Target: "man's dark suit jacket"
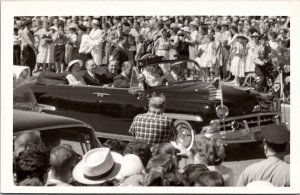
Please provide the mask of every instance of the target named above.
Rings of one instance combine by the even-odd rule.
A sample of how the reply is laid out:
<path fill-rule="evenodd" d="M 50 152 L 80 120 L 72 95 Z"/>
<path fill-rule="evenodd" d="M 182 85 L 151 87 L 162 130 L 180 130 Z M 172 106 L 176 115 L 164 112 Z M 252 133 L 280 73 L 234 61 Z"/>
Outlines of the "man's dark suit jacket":
<path fill-rule="evenodd" d="M 119 46 L 117 46 L 114 50 L 112 55 L 114 60 L 117 60 L 119 63 L 120 67 L 122 66 L 123 62 L 128 61 L 129 58 L 124 49 L 123 49 Z"/>
<path fill-rule="evenodd" d="M 119 88 L 129 88 L 130 86 L 130 78 L 126 77 L 122 74 L 120 74 L 115 77 L 114 78 L 113 86 Z"/>
<path fill-rule="evenodd" d="M 113 74 L 110 72 L 109 71 L 107 65 L 102 65 L 98 67 L 97 66 L 96 73 L 97 74 L 107 77 L 104 79 L 106 79 L 106 83 L 108 84 L 112 84 L 114 80 L 114 77 L 118 75 L 121 71 L 120 69 L 118 72 L 119 73 Z"/>
<path fill-rule="evenodd" d="M 95 74 L 95 77 L 94 78 L 91 76 L 90 75 L 86 70 L 83 75 L 83 78 L 86 84 L 89 85 L 94 85 L 98 86 L 103 85 L 107 83 L 105 75 L 103 75 Z"/>

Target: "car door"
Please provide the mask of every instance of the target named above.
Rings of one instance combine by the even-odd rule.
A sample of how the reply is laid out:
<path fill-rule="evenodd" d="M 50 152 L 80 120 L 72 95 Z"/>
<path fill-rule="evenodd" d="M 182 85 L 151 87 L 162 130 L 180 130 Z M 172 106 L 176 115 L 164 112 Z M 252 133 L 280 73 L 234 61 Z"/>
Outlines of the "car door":
<path fill-rule="evenodd" d="M 102 122 L 106 128 L 106 131 L 113 134 L 122 135 L 129 135 L 128 131 L 132 122 L 133 118 L 137 115 L 141 113 L 147 112 L 148 104 L 148 99 L 145 93 L 133 94 L 129 93 L 129 88 L 115 88 L 109 87 L 107 88 L 103 88 L 103 96 L 101 99 L 101 106 L 102 110 L 101 112 L 107 116 L 106 120 Z"/>
<path fill-rule="evenodd" d="M 100 95 L 104 88 L 97 86 L 75 86 L 60 84 L 54 85 L 36 85 L 33 89 L 36 96 L 38 102 L 41 103 L 51 105 L 57 108 L 53 111 L 46 111 L 52 113 L 63 116 L 71 117 L 85 122 L 89 124 L 97 131 L 101 128 L 105 129 L 106 128 L 101 122 L 106 119 L 102 119 L 106 116 L 102 115 L 101 99 Z"/>

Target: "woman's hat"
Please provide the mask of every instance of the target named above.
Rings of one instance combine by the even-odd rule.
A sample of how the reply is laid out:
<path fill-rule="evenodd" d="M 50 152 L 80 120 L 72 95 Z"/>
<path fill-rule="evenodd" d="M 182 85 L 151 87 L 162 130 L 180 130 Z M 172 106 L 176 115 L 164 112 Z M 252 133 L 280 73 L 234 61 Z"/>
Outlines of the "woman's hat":
<path fill-rule="evenodd" d="M 195 27 L 198 27 L 198 24 L 194 21 L 190 22 L 189 25 L 191 25 Z"/>
<path fill-rule="evenodd" d="M 162 16 L 162 21 L 165 22 L 169 20 L 170 19 L 166 16 L 164 16 L 163 18 Z"/>
<path fill-rule="evenodd" d="M 78 60 L 73 60 L 68 63 L 68 67 L 67 67 L 66 71 L 70 71 L 72 68 L 74 64 L 79 63 L 80 67 L 84 66 L 83 65 L 83 64 L 82 60 L 76 59 Z"/>
<path fill-rule="evenodd" d="M 183 27 L 181 30 L 185 32 L 191 32 L 190 27 Z"/>
<path fill-rule="evenodd" d="M 179 27 L 178 26 L 176 23 L 171 23 L 170 26 L 170 28 L 174 29 Z"/>
<path fill-rule="evenodd" d="M 63 17 L 59 17 L 58 19 L 63 22 L 66 22 L 66 19 Z"/>
<path fill-rule="evenodd" d="M 91 150 L 84 155 L 82 160 L 77 164 L 73 170 L 73 178 L 77 181 L 83 184 L 89 184 L 91 185 L 96 184 L 100 184 L 112 179 L 115 178 L 121 169 L 121 164 L 123 160 L 123 156 L 119 153 L 113 152 L 108 148 L 102 147 L 104 148 L 98 148 Z"/>
<path fill-rule="evenodd" d="M 48 29 L 58 31 L 58 28 L 55 26 L 53 26 Z"/>
<path fill-rule="evenodd" d="M 250 36 L 253 37 L 260 37 L 260 35 L 256 32 L 255 32 Z"/>
<path fill-rule="evenodd" d="M 74 23 L 70 24 L 71 25 L 67 28 L 70 29 L 77 29 L 78 26 L 75 24 Z"/>
<path fill-rule="evenodd" d="M 241 34 L 239 34 L 238 33 L 237 38 L 243 38 L 247 40 L 249 39 L 245 36 L 246 35 Z"/>

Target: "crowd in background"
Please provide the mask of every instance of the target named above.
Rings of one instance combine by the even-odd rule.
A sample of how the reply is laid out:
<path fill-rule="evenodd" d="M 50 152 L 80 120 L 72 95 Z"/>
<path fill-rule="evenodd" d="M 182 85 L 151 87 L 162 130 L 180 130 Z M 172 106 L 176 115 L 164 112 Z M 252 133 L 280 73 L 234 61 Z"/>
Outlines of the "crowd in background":
<path fill-rule="evenodd" d="M 289 64 L 290 26 L 290 18 L 285 16 L 163 16 L 70 16 L 66 17 L 44 16 L 36 17 L 14 17 L 14 65 L 28 65 L 33 72 L 48 70 L 59 72 L 65 71 L 69 62 L 78 59 L 84 62 L 92 58 L 97 66 L 104 66 L 113 60 L 117 61 L 120 68 L 124 61 L 130 61 L 133 65 L 144 55 L 148 53 L 163 56 L 165 60 L 184 59 L 196 60 L 206 73 L 227 80 L 232 80 L 232 84 L 239 85 L 239 80 L 252 71 L 261 76 L 262 80 L 265 73 L 264 66 L 265 62 L 270 61 L 275 64 L 283 57 L 288 59 L 284 62 Z"/>

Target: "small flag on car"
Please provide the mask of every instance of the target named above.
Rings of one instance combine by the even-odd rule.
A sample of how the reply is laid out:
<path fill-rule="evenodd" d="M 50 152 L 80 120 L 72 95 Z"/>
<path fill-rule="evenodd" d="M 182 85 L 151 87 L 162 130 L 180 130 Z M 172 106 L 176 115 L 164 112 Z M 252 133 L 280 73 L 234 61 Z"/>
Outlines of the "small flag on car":
<path fill-rule="evenodd" d="M 210 84 L 207 88 L 209 94 L 208 99 L 211 100 L 219 100 L 223 101 L 223 96 L 222 91 L 221 84 L 218 78 L 217 80 L 216 80 Z"/>

